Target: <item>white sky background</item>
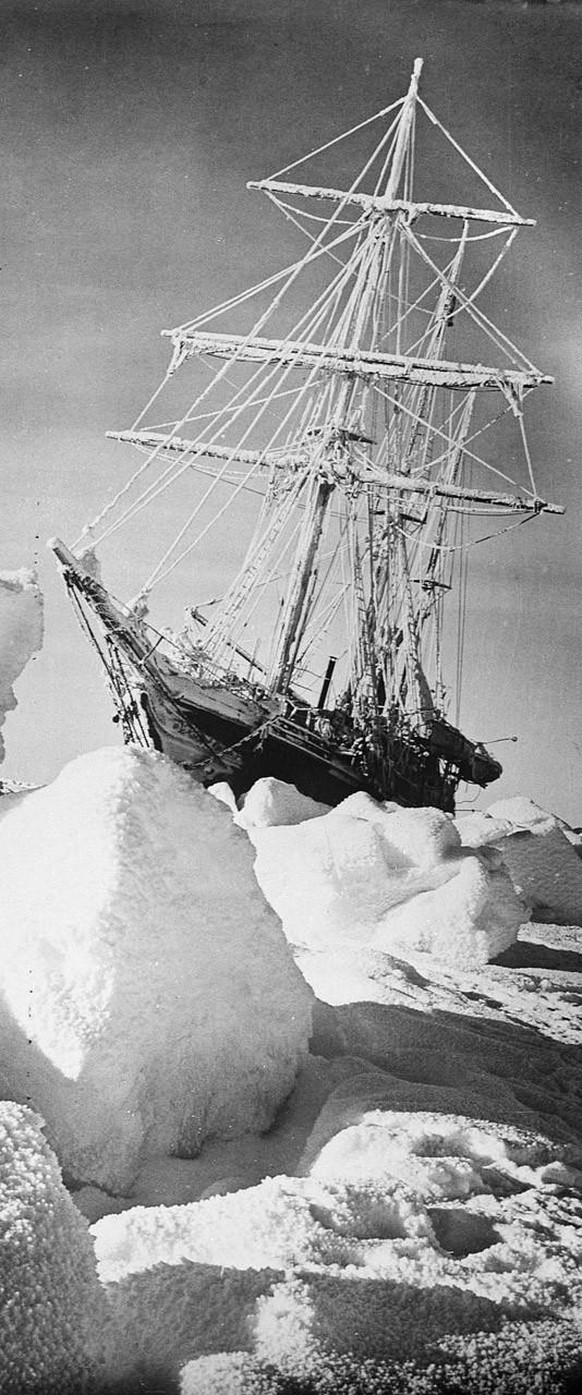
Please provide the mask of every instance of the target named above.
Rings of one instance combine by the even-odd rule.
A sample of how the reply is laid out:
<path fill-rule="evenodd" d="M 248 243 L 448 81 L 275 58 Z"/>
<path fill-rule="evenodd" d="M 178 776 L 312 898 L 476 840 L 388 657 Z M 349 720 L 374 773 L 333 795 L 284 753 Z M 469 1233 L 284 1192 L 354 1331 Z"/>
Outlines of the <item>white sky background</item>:
<path fill-rule="evenodd" d="M 158 334 L 289 261 L 297 245 L 261 195 L 245 191 L 245 180 L 265 176 L 403 94 L 415 55 L 424 56 L 422 95 L 523 215 L 538 218 L 538 229 L 521 233 L 496 309 L 500 325 L 557 384 L 532 403 L 530 431 L 539 493 L 567 505 L 567 519 L 545 518 L 478 552 L 468 630 L 462 723 L 468 735 L 488 740 L 517 733 L 519 743 L 493 747 L 507 773 L 481 802 L 522 791 L 576 824 L 582 822 L 582 739 L 578 670 L 582 634 L 579 477 L 582 253 L 579 160 L 582 147 L 582 7 L 574 5 L 475 4 L 465 0 L 205 0 L 47 1 L 0 7 L 2 170 L 4 214 L 0 250 L 4 329 L 0 363 L 2 382 L 2 527 L 0 567 L 38 566 L 47 604 L 45 646 L 18 684 L 19 710 L 7 718 L 5 776 L 45 781 L 77 752 L 118 740 L 99 666 L 79 631 L 44 541 L 56 531 L 70 543 L 128 472 L 128 453 L 103 439 L 106 429 L 128 427 L 166 369 L 167 347 Z M 209 594 L 206 578 L 194 578 L 184 603 Z M 140 545 L 144 560 L 151 540 L 145 532 Z M 144 580 L 141 556 L 134 581 Z"/>

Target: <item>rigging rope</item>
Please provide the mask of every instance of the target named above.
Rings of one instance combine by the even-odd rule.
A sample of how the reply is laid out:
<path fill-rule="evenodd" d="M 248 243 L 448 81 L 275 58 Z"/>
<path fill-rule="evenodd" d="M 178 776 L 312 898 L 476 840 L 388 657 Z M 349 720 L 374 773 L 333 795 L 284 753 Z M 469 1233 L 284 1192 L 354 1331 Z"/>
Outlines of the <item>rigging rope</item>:
<path fill-rule="evenodd" d="M 389 114 L 404 104 L 406 97 L 402 97 L 378 112 L 354 126 L 348 132 L 343 132 L 323 145 L 313 150 L 306 155 L 301 157 L 269 176 L 270 180 L 276 179 L 310 159 L 326 151 L 338 143 L 363 129 L 367 126 Z"/>
<path fill-rule="evenodd" d="M 516 211 L 505 197 L 495 186 L 488 177 L 476 164 L 457 142 L 419 95 L 417 101 L 433 125 L 437 126 L 465 161 L 482 180 L 493 194 L 498 198 L 512 215 L 518 218 Z"/>
<path fill-rule="evenodd" d="M 418 547 L 425 547 L 448 553 L 466 550 L 483 542 L 491 540 L 503 535 L 531 521 L 538 515 L 534 511 L 526 514 L 516 522 L 479 538 L 470 540 L 462 544 L 451 545 L 432 543 L 416 537 Z M 394 523 L 394 527 L 408 539 L 414 540 L 416 535 Z"/>
<path fill-rule="evenodd" d="M 450 286 L 451 290 L 466 311 L 497 347 L 505 350 L 516 365 L 520 359 L 522 365 L 534 372 L 538 371 L 535 366 L 519 348 L 472 302 L 481 287 L 469 297 L 458 287 Z M 403 222 L 402 229 L 405 236 L 424 261 L 439 278 L 443 284 L 447 285 L 446 277 L 422 246 L 412 229 Z"/>
<path fill-rule="evenodd" d="M 231 505 L 243 486 L 259 466 L 260 460 L 252 466 L 229 500 L 186 549 L 164 571 L 164 565 L 179 542 L 183 538 L 213 490 L 214 485 L 209 487 L 154 570 L 141 588 L 141 595 L 147 594 L 153 586 L 166 578 L 174 569 L 199 543 L 211 528 Z M 332 302 L 354 270 L 354 258 L 360 263 L 368 248 L 363 241 L 349 263 L 344 266 L 329 287 L 325 289 L 308 312 L 304 313 L 289 337 L 311 321 L 316 326 L 328 302 Z M 285 382 L 294 365 L 299 349 L 295 355 L 291 355 L 281 375 L 277 363 L 266 375 L 265 382 L 275 378 L 277 383 Z M 271 393 L 265 404 L 251 422 L 232 451 L 232 456 L 240 449 L 270 403 L 275 393 Z M 294 402 L 279 425 L 269 444 L 261 454 L 265 455 L 281 433 L 296 407 Z M 316 382 L 321 368 L 316 364 L 310 371 L 300 396 L 306 396 Z M 216 475 L 216 482 L 222 477 L 231 464 L 232 457 L 225 461 L 224 468 Z M 239 394 L 248 389 L 248 384 L 243 384 Z M 213 381 L 218 381 L 220 372 Z M 242 345 L 237 352 L 242 352 Z M 256 374 L 251 381 L 256 380 Z"/>

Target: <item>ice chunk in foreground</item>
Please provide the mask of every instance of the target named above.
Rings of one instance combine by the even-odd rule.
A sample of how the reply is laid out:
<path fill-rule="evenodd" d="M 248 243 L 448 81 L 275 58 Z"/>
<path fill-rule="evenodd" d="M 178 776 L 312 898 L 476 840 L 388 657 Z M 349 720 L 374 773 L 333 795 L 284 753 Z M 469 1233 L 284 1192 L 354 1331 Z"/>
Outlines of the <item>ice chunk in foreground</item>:
<path fill-rule="evenodd" d="M 18 704 L 12 687 L 31 658 L 42 646 L 43 626 L 42 597 L 33 572 L 26 569 L 14 572 L 0 572 L 0 727 L 4 724 L 7 712 L 12 711 Z M 0 762 L 4 759 L 5 750 L 3 738 L 0 733 Z"/>
<path fill-rule="evenodd" d="M 495 849 L 463 849 L 453 820 L 436 808 L 405 809 L 393 804 L 380 805 L 368 796 L 357 794 L 324 816 L 292 826 L 254 827 L 248 830 L 257 850 L 256 877 L 270 903 L 280 916 L 291 943 L 312 950 L 337 950 L 347 946 L 371 947 L 388 953 L 427 952 L 466 966 L 484 963 L 515 941 L 525 910 Z M 309 974 L 305 958 L 301 959 L 303 972 Z"/>
<path fill-rule="evenodd" d="M 77 1392 L 97 1378 L 99 1364 L 93 1336 L 103 1343 L 107 1303 L 98 1281 L 94 1251 L 87 1223 L 83 1220 L 62 1183 L 58 1165 L 41 1132 L 41 1120 L 28 1109 L 7 1101 L 0 1104 L 0 1238 L 2 1303 L 0 1307 L 0 1387 L 5 1395 L 28 1391 Z"/>
<path fill-rule="evenodd" d="M 0 1038 L 8 1094 L 31 1099 L 47 1121 L 47 1132 L 63 1166 L 75 1179 L 123 1192 L 131 1183 L 144 1156 L 150 1153 L 193 1155 L 208 1135 L 229 1136 L 266 1129 L 292 1087 L 309 1038 L 312 995 L 295 965 L 280 926 L 257 887 L 252 868 L 253 851 L 226 809 L 165 758 L 136 748 L 107 748 L 71 762 L 51 786 L 35 791 L 0 824 L 0 864 L 3 885 Z"/>
<path fill-rule="evenodd" d="M 506 835 L 497 839 L 496 844 L 500 851 L 514 883 L 531 905 L 533 918 L 540 918 L 563 924 L 582 925 L 582 861 L 559 820 L 524 796 L 497 802 L 490 807 L 489 814 L 496 820 L 505 820 L 509 826 Z"/>
<path fill-rule="evenodd" d="M 258 780 L 244 796 L 242 807 L 235 819 L 238 825 L 246 829 L 283 825 L 292 825 L 321 816 L 329 811 L 329 806 L 318 802 L 298 790 L 295 786 L 282 781 L 274 777 L 266 777 Z"/>

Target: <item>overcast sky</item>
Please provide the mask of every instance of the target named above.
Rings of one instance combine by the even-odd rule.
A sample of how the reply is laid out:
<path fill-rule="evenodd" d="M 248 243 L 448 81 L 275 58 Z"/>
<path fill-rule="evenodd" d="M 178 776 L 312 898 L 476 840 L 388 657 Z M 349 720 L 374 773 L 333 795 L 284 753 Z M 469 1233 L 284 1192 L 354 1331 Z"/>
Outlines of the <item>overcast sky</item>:
<path fill-rule="evenodd" d="M 488 740 L 517 733 L 519 743 L 494 746 L 507 771 L 485 800 L 522 791 L 576 823 L 582 822 L 580 455 L 582 239 L 579 159 L 582 148 L 582 7 L 575 4 L 474 3 L 470 0 L 186 0 L 79 0 L 75 3 L 0 4 L 2 223 L 0 254 L 4 331 L 2 338 L 2 568 L 37 564 L 46 598 L 46 647 L 17 685 L 21 708 L 7 720 L 5 775 L 44 781 L 75 753 L 118 739 L 99 668 L 79 633 L 44 542 L 55 531 L 70 542 L 120 480 L 126 460 L 103 439 L 106 429 L 129 426 L 166 368 L 166 349 L 158 333 L 277 268 L 289 250 L 274 210 L 244 187 L 403 95 L 415 56 L 424 56 L 422 94 L 521 213 L 539 219 L 536 231 L 521 233 L 499 309 L 502 323 L 536 364 L 557 378 L 533 406 L 532 437 L 539 492 L 567 505 L 567 519 L 544 518 L 497 543 L 491 563 L 480 549 L 468 631 L 462 722 L 467 734 Z"/>

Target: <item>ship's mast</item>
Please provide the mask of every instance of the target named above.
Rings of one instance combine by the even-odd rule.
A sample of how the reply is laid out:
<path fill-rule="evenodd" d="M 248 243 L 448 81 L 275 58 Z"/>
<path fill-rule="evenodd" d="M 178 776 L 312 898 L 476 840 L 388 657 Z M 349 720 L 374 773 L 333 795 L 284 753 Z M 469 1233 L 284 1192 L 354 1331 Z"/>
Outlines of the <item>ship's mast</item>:
<path fill-rule="evenodd" d="M 271 675 L 272 689 L 284 692 L 290 687 L 308 622 L 318 574 L 317 560 L 323 534 L 325 519 L 338 476 L 333 469 L 339 465 L 344 479 L 348 473 L 352 462 L 349 436 L 341 434 L 348 428 L 358 381 L 356 374 L 348 372 L 336 388 L 336 399 L 328 441 L 314 453 L 313 473 L 287 599 L 282 618 Z M 409 149 L 422 59 L 416 59 L 408 91 L 403 101 L 396 140 L 383 196 L 388 204 L 396 198 Z M 331 348 L 340 354 L 347 350 L 355 359 L 358 354 L 358 334 L 361 330 L 358 312 L 358 294 L 366 290 L 357 282 L 351 297 L 350 314 L 346 316 L 346 337 Z M 378 277 L 372 298 L 376 300 L 383 288 Z M 374 228 L 367 234 L 377 240 Z M 342 197 L 350 199 L 347 191 Z M 393 236 L 393 225 L 388 232 Z"/>

